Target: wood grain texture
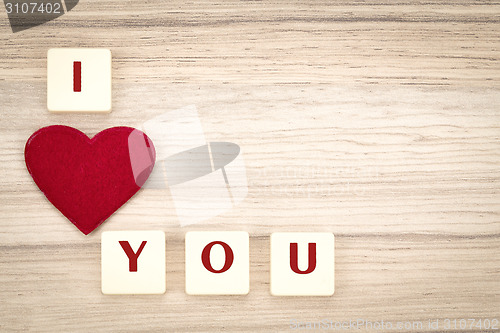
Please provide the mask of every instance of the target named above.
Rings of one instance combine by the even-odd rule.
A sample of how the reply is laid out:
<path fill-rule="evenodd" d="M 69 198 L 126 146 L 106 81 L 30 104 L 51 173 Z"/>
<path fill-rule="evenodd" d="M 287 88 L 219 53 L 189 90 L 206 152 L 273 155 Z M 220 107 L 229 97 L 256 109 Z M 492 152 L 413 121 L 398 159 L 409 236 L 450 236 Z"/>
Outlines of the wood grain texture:
<path fill-rule="evenodd" d="M 0 169 L 4 175 L 0 179 L 0 331 L 231 331 L 290 331 L 292 321 L 345 320 L 423 321 L 423 327 L 412 331 L 429 331 L 427 319 L 443 319 L 500 318 L 500 66 L 500 3 L 493 1 L 194 1 L 164 1 L 82 0 L 71 12 L 44 25 L 13 35 L 5 13 L 0 14 Z M 75 126 L 90 136 L 115 125 L 138 126 L 153 116 L 191 104 L 196 105 L 207 139 L 235 142 L 241 146 L 247 170 L 249 194 L 246 200 L 234 209 L 201 225 L 180 228 L 168 190 L 143 190 L 91 235 L 83 236 L 45 199 L 24 168 L 23 148 L 27 138 L 39 128 L 54 123 Z M 111 114 L 49 114 L 46 108 L 46 52 L 49 47 L 109 47 L 113 55 L 113 110 Z M 251 290 L 246 297 L 197 297 L 184 294 L 184 233 L 189 230 L 249 230 L 251 237 Z M 100 291 L 100 235 L 103 230 L 161 229 L 167 233 L 167 294 L 159 296 L 103 296 Z M 269 235 L 272 231 L 332 231 L 336 236 L 336 294 L 332 297 L 279 298 L 269 295 Z"/>

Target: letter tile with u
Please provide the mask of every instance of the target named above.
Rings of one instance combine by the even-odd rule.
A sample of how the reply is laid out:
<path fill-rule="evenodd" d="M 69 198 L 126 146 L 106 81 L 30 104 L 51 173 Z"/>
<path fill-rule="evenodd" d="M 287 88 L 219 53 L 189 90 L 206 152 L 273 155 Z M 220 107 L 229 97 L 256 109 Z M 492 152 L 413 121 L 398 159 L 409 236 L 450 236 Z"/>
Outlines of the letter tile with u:
<path fill-rule="evenodd" d="M 333 295 L 335 287 L 334 274 L 334 235 L 331 233 L 297 232 L 283 232 L 271 234 L 271 260 L 270 269 L 271 275 L 270 280 L 271 290 L 271 294 L 275 296 L 329 296 Z"/>

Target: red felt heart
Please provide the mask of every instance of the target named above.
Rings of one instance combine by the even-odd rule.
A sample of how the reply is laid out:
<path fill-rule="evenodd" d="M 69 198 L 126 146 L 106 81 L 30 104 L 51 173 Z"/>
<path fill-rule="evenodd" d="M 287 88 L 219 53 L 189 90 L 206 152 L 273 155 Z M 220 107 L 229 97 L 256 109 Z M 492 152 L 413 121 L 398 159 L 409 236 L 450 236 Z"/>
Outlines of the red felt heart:
<path fill-rule="evenodd" d="M 36 184 L 52 204 L 80 230 L 85 234 L 89 234 L 126 202 L 139 190 L 151 173 L 155 162 L 155 149 L 150 139 L 141 131 L 127 127 L 116 127 L 104 130 L 91 139 L 81 132 L 71 127 L 56 125 L 43 128 L 35 132 L 28 140 L 25 147 L 25 159 L 28 170 Z"/>

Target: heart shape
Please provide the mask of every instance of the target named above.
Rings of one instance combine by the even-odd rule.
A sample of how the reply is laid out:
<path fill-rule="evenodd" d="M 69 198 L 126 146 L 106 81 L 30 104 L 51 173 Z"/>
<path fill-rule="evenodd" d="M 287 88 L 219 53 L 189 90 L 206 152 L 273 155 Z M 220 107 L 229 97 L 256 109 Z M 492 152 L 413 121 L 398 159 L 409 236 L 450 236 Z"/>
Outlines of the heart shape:
<path fill-rule="evenodd" d="M 128 127 L 115 127 L 104 130 L 91 139 L 78 130 L 67 126 L 55 125 L 42 128 L 30 136 L 25 147 L 25 160 L 27 168 L 34 181 L 50 202 L 80 230 L 85 234 L 89 234 L 132 197 L 143 185 L 152 171 L 155 163 L 155 149 L 150 139 L 141 131 Z"/>

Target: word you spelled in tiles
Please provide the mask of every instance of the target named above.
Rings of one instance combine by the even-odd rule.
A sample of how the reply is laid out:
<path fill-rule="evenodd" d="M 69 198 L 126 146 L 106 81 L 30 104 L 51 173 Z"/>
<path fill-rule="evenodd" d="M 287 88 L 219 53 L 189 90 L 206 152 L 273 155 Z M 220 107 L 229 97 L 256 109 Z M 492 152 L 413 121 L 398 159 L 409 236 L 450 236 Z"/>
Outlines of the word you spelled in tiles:
<path fill-rule="evenodd" d="M 249 233 L 241 231 L 192 231 L 185 234 L 185 292 L 190 295 L 244 295 L 249 293 L 250 256 L 249 245 Z M 166 292 L 165 235 L 164 231 L 108 231 L 102 233 L 101 251 L 102 293 L 107 294 L 162 294 Z M 270 268 L 271 294 L 275 296 L 331 296 L 334 292 L 334 235 L 330 233 L 296 232 L 272 233 L 270 251 L 271 263 Z"/>

